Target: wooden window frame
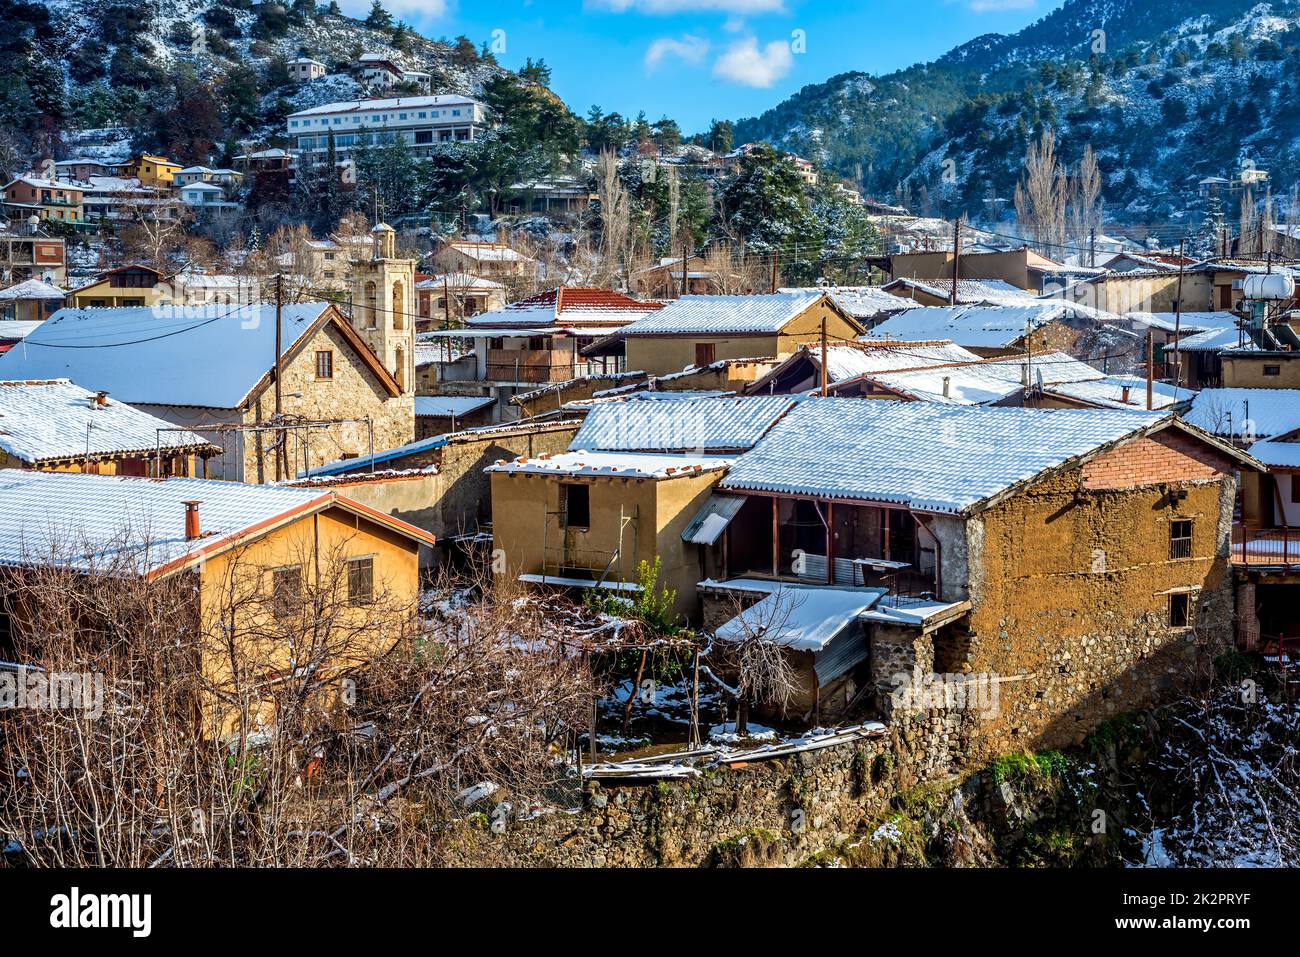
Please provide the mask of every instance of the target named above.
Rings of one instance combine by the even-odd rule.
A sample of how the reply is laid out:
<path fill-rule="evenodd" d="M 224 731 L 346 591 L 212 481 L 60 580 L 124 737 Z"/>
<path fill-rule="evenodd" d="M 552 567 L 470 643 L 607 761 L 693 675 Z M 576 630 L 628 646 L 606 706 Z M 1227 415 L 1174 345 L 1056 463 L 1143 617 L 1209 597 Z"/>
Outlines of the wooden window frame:
<path fill-rule="evenodd" d="M 315 378 L 319 381 L 334 380 L 333 350 L 315 350 Z M 322 360 L 326 361 L 327 369 L 326 374 L 322 374 Z"/>
<path fill-rule="evenodd" d="M 571 482 L 563 482 L 561 487 L 564 498 L 563 504 L 564 524 L 566 528 L 590 529 L 590 496 L 591 486 L 585 483 Z M 576 490 L 581 490 L 582 508 L 577 511 L 582 521 L 574 521 L 574 510 L 572 506 L 572 496 Z"/>
<path fill-rule="evenodd" d="M 374 555 L 354 556 L 347 560 L 347 576 L 348 603 L 355 606 L 371 604 L 375 600 L 374 577 Z M 354 574 L 359 569 L 365 567 L 364 594 L 359 593 L 358 581 Z"/>
<path fill-rule="evenodd" d="M 299 564 L 282 566 L 270 570 L 271 580 L 270 596 L 272 613 L 277 620 L 283 621 L 297 616 L 301 611 L 303 600 L 303 567 Z M 297 582 L 296 593 L 291 599 L 282 593 L 281 583 L 286 575 L 296 576 Z"/>
<path fill-rule="evenodd" d="M 1170 560 L 1183 560 L 1192 558 L 1195 526 L 1194 519 L 1172 519 L 1169 526 Z M 1185 535 L 1179 533 L 1185 531 Z"/>
<path fill-rule="evenodd" d="M 1187 630 L 1195 628 L 1196 593 L 1192 591 L 1177 591 L 1169 593 L 1167 597 L 1168 621 L 1170 629 Z"/>

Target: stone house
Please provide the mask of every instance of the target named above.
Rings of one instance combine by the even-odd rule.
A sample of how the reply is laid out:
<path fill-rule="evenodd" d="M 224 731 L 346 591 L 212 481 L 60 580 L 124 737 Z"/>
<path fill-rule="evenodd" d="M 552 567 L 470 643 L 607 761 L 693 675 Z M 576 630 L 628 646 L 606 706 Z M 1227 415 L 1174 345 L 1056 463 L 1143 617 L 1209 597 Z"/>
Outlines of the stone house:
<path fill-rule="evenodd" d="M 823 331 L 830 342 L 852 341 L 863 332 L 862 326 L 827 294 L 819 290 L 802 290 L 786 293 L 745 296 L 687 296 L 672 301 L 659 310 L 590 345 L 582 354 L 590 358 L 602 357 L 616 360 L 619 370 L 639 370 L 659 377 L 693 368 L 704 368 L 722 360 L 788 357 L 802 345 L 820 341 Z"/>
<path fill-rule="evenodd" d="M 281 321 L 283 429 L 268 424 L 275 413 L 276 307 L 269 305 L 63 309 L 26 338 L 24 348 L 0 355 L 0 378 L 69 378 L 88 389 L 102 391 L 184 429 L 199 433 L 223 450 L 209 461 L 210 476 L 256 483 L 274 481 L 278 467 L 283 477 L 348 456 L 403 444 L 414 438 L 413 393 L 406 391 L 333 304 L 313 302 L 283 306 Z M 66 343 L 105 345 L 105 349 L 65 348 Z M 275 453 L 279 437 L 284 436 L 283 456 Z"/>
<path fill-rule="evenodd" d="M 840 622 L 859 661 L 848 673 L 872 690 L 882 717 L 909 698 L 894 693 L 957 674 L 984 676 L 996 697 L 996 710 L 979 723 L 987 753 L 1055 747 L 1077 742 L 1102 720 L 1142 705 L 1202 668 L 1233 639 L 1233 586 L 1229 560 L 1237 471 L 1258 468 L 1247 455 L 1173 416 L 1138 417 L 1127 411 L 961 408 L 925 403 L 900 405 L 814 398 L 799 403 L 749 452 L 739 456 L 716 490 L 743 501 L 726 515 L 707 559 L 725 566 L 703 593 L 705 626 L 715 627 L 734 611 L 737 591 L 762 597 L 782 583 L 882 590 L 867 611 Z"/>

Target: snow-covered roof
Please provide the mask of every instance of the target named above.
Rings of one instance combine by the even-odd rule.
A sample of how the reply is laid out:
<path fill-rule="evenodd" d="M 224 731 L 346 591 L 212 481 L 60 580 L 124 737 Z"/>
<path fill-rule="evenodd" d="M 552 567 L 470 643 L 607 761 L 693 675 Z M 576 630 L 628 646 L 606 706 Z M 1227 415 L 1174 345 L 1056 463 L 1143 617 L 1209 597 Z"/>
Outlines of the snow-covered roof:
<path fill-rule="evenodd" d="M 433 96 L 414 96 L 333 102 L 309 108 L 290 114 L 290 119 L 323 114 L 371 112 L 402 108 L 407 110 L 433 107 L 474 106 L 478 102 L 469 97 L 457 95 L 435 95 Z M 260 154 L 249 154 L 255 156 Z"/>
<path fill-rule="evenodd" d="M 959 279 L 957 283 L 957 305 L 999 302 L 1020 302 L 1034 299 L 1036 294 L 1015 286 L 1003 280 L 991 279 Z M 950 298 L 952 290 L 951 280 L 926 280 L 904 277 L 892 281 L 881 288 L 899 297 L 907 298 L 913 290 L 946 299 Z"/>
<path fill-rule="evenodd" d="M 1140 431 L 1161 426 L 1168 418 L 1153 419 L 1118 410 L 1053 410 L 949 405 L 925 402 L 899 403 L 811 397 L 793 408 L 751 452 L 741 455 L 719 487 L 725 491 L 778 493 L 894 504 L 922 511 L 957 513 L 967 511 L 1016 485 Z"/>
<path fill-rule="evenodd" d="M 0 341 L 20 340 L 29 335 L 41 326 L 43 320 L 0 320 Z"/>
<path fill-rule="evenodd" d="M 876 373 L 869 376 L 871 381 L 918 400 L 968 405 L 996 402 L 1025 387 L 1026 369 L 1035 384 L 1041 375 L 1044 384 L 1096 381 L 1104 379 L 1103 373 L 1065 353 L 1056 352 L 1030 358 L 1019 356 L 955 365 L 933 366 L 909 371 Z"/>
<path fill-rule="evenodd" d="M 0 380 L 0 450 L 25 463 L 32 464 L 55 460 L 137 453 L 208 447 L 211 443 L 193 432 L 157 431 L 172 428 L 172 424 L 111 398 L 101 406 L 94 403 L 94 393 L 65 379 L 43 381 L 27 380 Z"/>
<path fill-rule="evenodd" d="M 1272 468 L 1300 469 L 1300 434 L 1292 434 L 1287 436 L 1257 442 L 1250 446 L 1248 453 L 1264 464 Z"/>
<path fill-rule="evenodd" d="M 842 310 L 858 319 L 870 319 L 882 313 L 898 312 L 919 306 L 915 301 L 886 291 L 882 286 L 827 286 L 815 288 L 800 287 L 782 288 L 777 291 L 784 294 L 814 292 L 823 292 L 829 295 Z"/>
<path fill-rule="evenodd" d="M 453 290 L 476 290 L 487 291 L 504 289 L 504 284 L 464 272 L 450 272 L 452 273 L 436 274 L 415 284 L 417 289 L 442 289 L 445 285 Z"/>
<path fill-rule="evenodd" d="M 693 476 L 726 469 L 735 460 L 727 457 L 656 453 L 573 451 L 557 455 L 543 455 L 536 457 L 519 457 L 512 461 L 501 460 L 485 470 L 489 472 L 598 477 L 609 477 L 663 480 Z"/>
<path fill-rule="evenodd" d="M 86 388 L 106 391 L 126 403 L 195 406 L 226 409 L 237 408 L 270 370 L 274 362 L 275 306 L 264 304 L 231 305 L 89 308 L 66 308 L 58 311 L 22 342 L 0 357 L 0 378 L 69 379 Z M 287 304 L 282 309 L 282 348 L 287 354 L 298 340 L 331 306 L 326 302 Z"/>
<path fill-rule="evenodd" d="M 495 310 L 471 316 L 466 319 L 467 326 L 487 328 L 516 328 L 586 325 L 608 326 L 599 332 L 609 332 L 615 327 L 636 321 L 660 309 L 659 302 L 642 302 L 605 289 L 569 286 L 561 286 Z"/>
<path fill-rule="evenodd" d="M 1188 422 L 1206 431 L 1219 436 L 1267 439 L 1300 429 L 1300 390 L 1241 388 L 1214 388 L 1203 390 L 1198 393 L 1185 417 Z"/>
<path fill-rule="evenodd" d="M 531 258 L 526 256 L 505 244 L 494 243 L 450 242 L 449 248 L 461 254 L 480 262 L 532 262 Z"/>
<path fill-rule="evenodd" d="M 1071 382 L 1047 383 L 1045 392 L 1103 407 L 1133 409 L 1146 411 L 1147 380 L 1134 376 L 1107 376 L 1100 378 Z M 1154 382 L 1152 389 L 1153 408 L 1159 410 L 1192 399 L 1196 393 L 1192 390 L 1161 382 Z M 1128 401 L 1123 400 L 1127 389 Z"/>
<path fill-rule="evenodd" d="M 927 340 L 948 339 L 966 348 L 1008 348 L 1019 342 L 1030 328 L 1035 330 L 1056 320 L 1082 318 L 1098 321 L 1118 321 L 1118 317 L 1084 306 L 1053 300 L 1026 300 L 1025 304 L 1012 306 L 996 305 L 929 307 L 914 309 L 891 317 L 868 332 L 862 339 Z"/>
<path fill-rule="evenodd" d="M 628 336 L 690 334 L 710 335 L 775 333 L 823 299 L 826 294 L 820 290 L 802 290 L 794 292 L 758 295 L 690 295 L 671 301 L 658 311 L 623 328 L 618 334 Z"/>
<path fill-rule="evenodd" d="M 0 301 L 43 300 L 62 299 L 67 295 L 64 290 L 56 286 L 38 279 L 30 279 L 10 287 L 0 290 Z"/>
<path fill-rule="evenodd" d="M 885 594 L 885 589 L 843 588 L 824 586 L 807 586 L 791 583 L 776 583 L 771 593 L 717 629 L 716 637 L 724 641 L 739 642 L 754 636 L 759 636 L 793 650 L 820 652 Z"/>
<path fill-rule="evenodd" d="M 734 451 L 752 448 L 797 401 L 790 396 L 756 396 L 739 398 L 712 398 L 602 403 L 594 406 L 571 443 L 570 448 L 615 451 Z"/>
<path fill-rule="evenodd" d="M 433 416 L 440 417 L 461 416 L 476 411 L 492 404 L 497 400 L 493 397 L 440 395 L 442 396 L 415 396 L 415 416 Z"/>
<path fill-rule="evenodd" d="M 1235 329 L 1238 317 L 1229 312 L 1197 312 L 1185 311 L 1179 316 L 1172 312 L 1135 312 L 1127 313 L 1127 318 L 1136 324 L 1169 332 L 1178 331 L 1188 333 L 1194 333 L 1212 330 Z"/>
<path fill-rule="evenodd" d="M 13 565 L 60 563 L 79 569 L 105 569 L 118 560 L 131 561 L 135 571 L 144 573 L 212 550 L 221 540 L 299 510 L 305 510 L 324 496 L 317 492 L 275 486 L 176 478 L 163 480 L 21 470 L 0 470 L 0 564 Z M 198 500 L 203 539 L 185 539 L 185 502 Z"/>
<path fill-rule="evenodd" d="M 1218 352 L 1242 349 L 1249 352 L 1258 348 L 1248 334 L 1236 328 L 1226 327 L 1224 328 L 1214 328 L 1182 338 L 1175 344 L 1168 345 L 1165 351 L 1192 352 Z"/>

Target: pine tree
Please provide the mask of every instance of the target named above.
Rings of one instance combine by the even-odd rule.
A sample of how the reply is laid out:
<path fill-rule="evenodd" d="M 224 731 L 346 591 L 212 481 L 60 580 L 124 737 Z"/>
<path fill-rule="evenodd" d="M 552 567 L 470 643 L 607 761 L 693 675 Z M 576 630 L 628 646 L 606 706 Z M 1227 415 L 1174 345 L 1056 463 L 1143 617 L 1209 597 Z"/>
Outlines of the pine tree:
<path fill-rule="evenodd" d="M 393 17 L 382 5 L 381 0 L 373 0 L 371 9 L 365 21 L 366 26 L 379 30 L 390 30 L 393 25 Z"/>

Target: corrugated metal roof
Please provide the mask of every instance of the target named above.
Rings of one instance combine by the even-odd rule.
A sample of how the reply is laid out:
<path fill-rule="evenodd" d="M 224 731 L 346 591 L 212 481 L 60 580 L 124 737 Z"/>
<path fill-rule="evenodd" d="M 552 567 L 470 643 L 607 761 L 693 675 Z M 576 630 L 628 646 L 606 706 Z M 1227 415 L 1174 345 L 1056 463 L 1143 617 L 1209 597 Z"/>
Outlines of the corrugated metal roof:
<path fill-rule="evenodd" d="M 850 626 L 885 594 L 885 589 L 843 588 L 777 583 L 770 594 L 717 629 L 716 637 L 725 641 L 742 641 L 756 635 L 791 649 L 823 653 Z"/>
<path fill-rule="evenodd" d="M 824 297 L 825 293 L 819 289 L 781 294 L 726 296 L 704 295 L 686 296 L 669 303 L 662 309 L 621 329 L 619 335 L 637 336 L 644 335 L 699 334 L 776 333 Z"/>
<path fill-rule="evenodd" d="M 444 417 L 464 415 L 481 409 L 496 402 L 495 397 L 469 396 L 416 396 L 414 401 L 415 405 L 415 413 L 417 417 L 429 416 Z"/>
<path fill-rule="evenodd" d="M 120 400 L 134 404 L 183 405 L 226 409 L 237 408 L 274 364 L 275 305 L 213 305 L 61 309 L 0 359 L 0 379 L 44 379 L 67 378 L 86 388 L 107 391 Z M 282 310 L 282 347 L 286 354 L 330 305 L 322 301 L 285 305 Z"/>
<path fill-rule="evenodd" d="M 726 528 L 739 512 L 746 500 L 744 496 L 721 494 L 713 494 L 700 511 L 682 532 L 682 541 L 695 544 L 712 545 L 717 542 Z"/>
<path fill-rule="evenodd" d="M 863 337 L 864 342 L 873 339 L 919 340 L 949 339 L 959 345 L 970 348 L 1007 348 L 1019 342 L 1030 328 L 1037 329 L 1057 319 L 1083 319 L 1119 324 L 1118 316 L 1088 307 L 1056 300 L 1028 300 L 1026 305 L 992 305 L 918 308 L 891 317 Z"/>
<path fill-rule="evenodd" d="M 776 493 L 896 504 L 923 511 L 960 513 L 1019 483 L 1155 424 L 1158 420 L 1119 410 L 1050 410 L 811 398 L 792 409 L 752 451 L 741 456 L 719 486 L 723 491 Z"/>
<path fill-rule="evenodd" d="M 1040 375 L 1045 383 L 1076 382 L 1105 379 L 1103 373 L 1064 353 L 1056 352 L 1034 357 L 1031 361 L 1021 357 L 980 361 L 964 365 L 936 366 L 909 371 L 877 373 L 868 377 L 873 381 L 919 400 L 969 405 L 995 402 L 1024 387 L 1027 368 L 1036 382 Z M 944 394 L 946 379 L 948 395 Z"/>
<path fill-rule="evenodd" d="M 1218 436 L 1244 436 L 1263 439 L 1281 435 L 1300 428 L 1300 390 L 1282 389 L 1216 388 L 1203 390 L 1196 395 L 1190 409 L 1185 415 L 1186 421 Z"/>
<path fill-rule="evenodd" d="M 788 395 L 748 397 L 616 402 L 599 404 L 589 413 L 571 444 L 570 449 L 621 451 L 731 451 L 749 449 L 798 401 Z"/>

